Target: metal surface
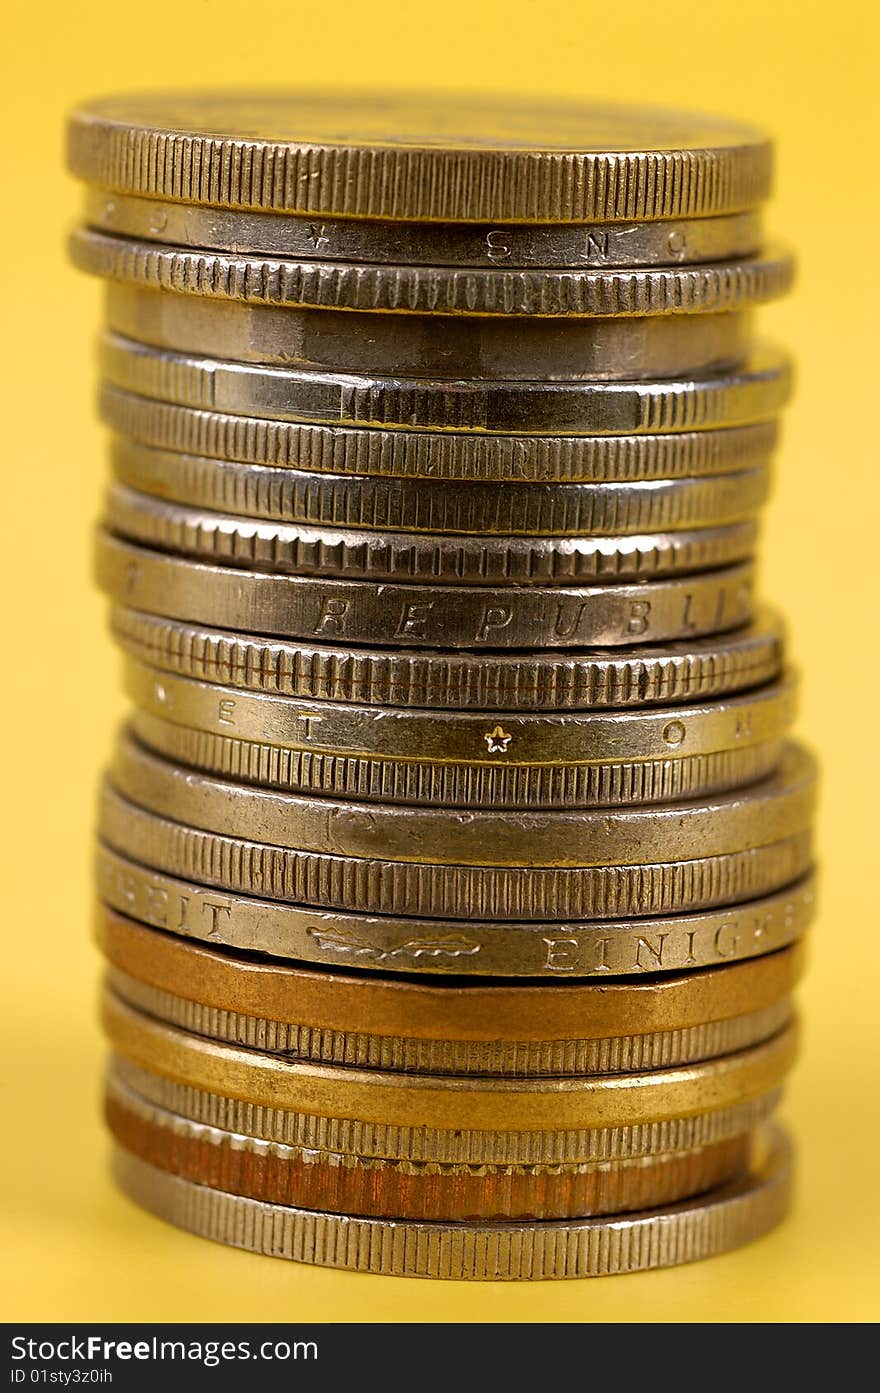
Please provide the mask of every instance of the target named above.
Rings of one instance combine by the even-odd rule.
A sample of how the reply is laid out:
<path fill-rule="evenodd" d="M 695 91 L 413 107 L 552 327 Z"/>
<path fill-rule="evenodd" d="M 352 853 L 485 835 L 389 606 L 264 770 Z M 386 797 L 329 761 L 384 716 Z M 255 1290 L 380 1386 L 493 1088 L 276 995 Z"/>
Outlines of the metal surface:
<path fill-rule="evenodd" d="M 118 236 L 186 247 L 314 260 L 459 267 L 572 267 L 595 266 L 652 267 L 733 260 L 756 254 L 762 245 L 760 213 L 751 210 L 728 215 L 654 222 L 598 224 L 465 224 L 446 222 L 419 223 L 359 218 L 308 217 L 253 210 L 230 210 L 86 189 L 83 219 L 90 226 Z"/>
<path fill-rule="evenodd" d="M 110 329 L 124 337 L 163 349 L 294 368 L 446 377 L 535 378 L 566 380 L 652 378 L 735 368 L 746 357 L 751 339 L 750 315 L 737 309 L 669 316 L 625 318 L 557 318 L 518 316 L 469 317 L 414 313 L 338 312 L 332 308 L 244 303 L 116 282 L 108 287 L 106 320 Z"/>
<path fill-rule="evenodd" d="M 623 584 L 609 582 L 591 586 L 431 585 L 420 582 L 407 584 L 291 575 L 208 564 L 129 543 L 100 528 L 96 536 L 95 565 L 97 584 L 114 602 L 169 618 L 256 633 L 357 644 L 387 644 L 407 648 L 466 648 L 487 650 L 577 648 L 653 643 L 716 633 L 749 623 L 753 613 L 753 567 L 748 561 L 715 571 Z"/>
<path fill-rule="evenodd" d="M 208 1127 L 159 1108 L 138 1096 L 111 1074 L 105 1096 L 105 1114 L 111 1134 L 129 1152 L 160 1169 L 198 1183 L 267 1202 L 341 1213 L 437 1220 L 526 1218 L 534 1220 L 620 1213 L 673 1202 L 731 1179 L 746 1170 L 751 1146 L 747 1133 L 687 1152 L 611 1162 L 562 1166 L 447 1167 L 309 1151 L 254 1139 Z"/>
<path fill-rule="evenodd" d="M 599 921 L 492 922 L 383 917 L 309 909 L 294 904 L 261 898 L 255 886 L 249 894 L 224 892 L 147 867 L 99 843 L 95 860 L 97 892 L 105 903 L 133 919 L 194 941 L 323 966 L 431 976 L 522 977 L 552 980 L 640 976 L 730 964 L 777 951 L 800 939 L 815 912 L 815 882 L 811 875 L 774 894 L 698 914 Z M 107 830 L 122 839 L 124 824 L 122 818 Z M 111 797 L 111 810 L 120 807 Z"/>
<path fill-rule="evenodd" d="M 471 1127 L 449 1130 L 430 1126 L 403 1127 L 255 1105 L 179 1083 L 142 1068 L 118 1054 L 112 1056 L 112 1074 L 144 1098 L 165 1109 L 209 1126 L 278 1144 L 369 1159 L 382 1159 L 440 1166 L 553 1166 L 610 1162 L 693 1150 L 744 1135 L 769 1117 L 780 1102 L 779 1087 L 732 1105 L 648 1124 L 583 1129 L 479 1131 Z"/>
<path fill-rule="evenodd" d="M 99 342 L 99 363 L 103 376 L 117 388 L 184 406 L 305 423 L 432 430 L 447 433 L 479 434 L 626 435 L 678 433 L 741 425 L 773 418 L 789 400 L 792 368 L 783 354 L 769 347 L 756 348 L 741 368 L 712 376 L 638 382 L 586 381 L 575 382 L 461 380 L 334 373 L 236 363 L 232 360 L 166 352 L 105 331 Z"/>
<path fill-rule="evenodd" d="M 90 228 L 76 228 L 68 239 L 71 259 L 81 270 L 133 286 L 251 304 L 384 313 L 496 316 L 581 317 L 685 315 L 747 309 L 786 294 L 793 282 L 793 259 L 784 249 L 771 247 L 756 256 L 717 264 L 628 269 L 506 269 L 501 264 L 488 269 L 293 260 L 172 247 L 108 235 Z"/>
<path fill-rule="evenodd" d="M 143 444 L 186 454 L 321 473 L 378 476 L 385 478 L 442 479 L 490 483 L 619 482 L 708 476 L 765 466 L 778 437 L 778 422 L 772 418 L 716 430 L 684 430 L 667 434 L 571 436 L 491 434 L 370 429 L 279 421 L 254 412 L 246 417 L 212 409 L 187 407 L 125 390 L 105 380 L 99 394 L 99 411 L 106 424 Z"/>
<path fill-rule="evenodd" d="M 538 868 L 566 868 L 689 860 L 751 850 L 794 835 L 808 827 L 815 808 L 816 762 L 794 742 L 786 745 L 778 773 L 747 789 L 653 807 L 564 809 L 530 812 L 477 809 L 451 814 L 444 808 L 374 804 L 342 799 L 326 800 L 222 780 L 178 766 L 146 750 L 123 729 L 110 768 L 110 783 L 127 799 L 150 812 L 223 835 L 237 835 L 278 847 L 355 858 L 381 857 L 403 863 L 495 869 L 518 866 L 526 873 Z"/>
<path fill-rule="evenodd" d="M 796 1050 L 796 1026 L 790 1025 L 768 1041 L 719 1059 L 638 1073 L 546 1078 L 494 1079 L 390 1072 L 297 1062 L 273 1054 L 217 1042 L 167 1026 L 132 1008 L 106 989 L 102 997 L 102 1025 L 111 1047 L 140 1066 L 193 1087 L 234 1096 L 254 1104 L 326 1115 L 345 1116 L 387 1125 L 488 1130 L 545 1130 L 636 1125 L 721 1108 L 764 1094 L 780 1084 L 792 1066 Z"/>
<path fill-rule="evenodd" d="M 793 718 L 795 689 L 791 681 L 710 705 L 659 708 L 627 713 L 524 716 L 519 713 L 438 712 L 299 701 L 191 682 L 127 660 L 124 666 L 124 689 L 137 705 L 131 728 L 142 744 L 174 761 L 242 781 L 299 792 L 445 806 L 544 807 L 662 801 L 745 784 L 769 775 L 781 759 L 783 738 Z"/>
<path fill-rule="evenodd" d="M 668 1267 L 717 1255 L 761 1237 L 785 1217 L 791 1199 L 791 1160 L 788 1140 L 774 1131 L 769 1157 L 743 1177 L 691 1200 L 627 1218 L 616 1216 L 575 1221 L 431 1225 L 413 1221 L 359 1218 L 264 1204 L 189 1182 L 140 1161 L 120 1147 L 114 1157 L 114 1174 L 123 1191 L 150 1211 L 191 1232 L 266 1255 L 356 1271 L 459 1280 L 514 1280 L 598 1276 Z"/>
<path fill-rule="evenodd" d="M 557 651 L 510 653 L 412 650 L 309 642 L 295 643 L 175 621 L 116 605 L 111 612 L 111 630 L 123 651 L 163 671 L 249 690 L 306 699 L 441 709 L 560 711 L 637 707 L 719 697 L 756 687 L 777 678 L 782 668 L 784 632 L 778 615 L 763 608 L 754 623 L 719 635 L 655 647 L 635 644 L 622 650 Z"/>
<path fill-rule="evenodd" d="M 99 825 L 101 837 L 124 856 L 167 874 L 228 891 L 276 899 L 316 909 L 339 909 L 356 914 L 513 921 L 596 919 L 683 913 L 737 903 L 783 889 L 807 873 L 813 864 L 811 827 L 740 851 L 648 864 L 539 867 L 448 865 L 389 860 L 379 854 L 363 857 L 289 849 L 204 830 L 149 812 L 123 797 L 105 782 L 101 793 Z M 763 834 L 756 827 L 751 835 L 760 840 Z"/>
<path fill-rule="evenodd" d="M 68 161 L 76 176 L 101 188 L 229 208 L 268 208 L 288 212 L 415 220 L 548 222 L 619 221 L 710 215 L 754 207 L 770 192 L 771 150 L 768 138 L 754 127 L 701 115 L 610 105 L 542 102 L 456 95 L 300 93 L 288 91 L 250 93 L 210 92 L 130 96 L 93 102 L 73 113 L 68 128 Z"/>
<path fill-rule="evenodd" d="M 118 438 L 112 442 L 111 459 L 115 478 L 129 490 L 166 502 L 268 522 L 363 530 L 372 549 L 393 545 L 398 550 L 432 546 L 431 555 L 443 556 L 439 548 L 468 547 L 492 568 L 493 548 L 515 559 L 523 537 L 549 537 L 559 554 L 581 536 L 598 536 L 597 546 L 613 551 L 612 537 L 713 527 L 752 519 L 767 497 L 770 472 L 766 464 L 713 476 L 614 482 L 491 483 L 319 473 L 165 452 Z M 540 547 L 535 543 L 529 554 L 535 556 L 535 578 L 541 579 Z M 656 547 L 674 545 L 674 537 L 650 538 Z M 390 539 L 368 535 L 385 530 L 394 534 Z"/>

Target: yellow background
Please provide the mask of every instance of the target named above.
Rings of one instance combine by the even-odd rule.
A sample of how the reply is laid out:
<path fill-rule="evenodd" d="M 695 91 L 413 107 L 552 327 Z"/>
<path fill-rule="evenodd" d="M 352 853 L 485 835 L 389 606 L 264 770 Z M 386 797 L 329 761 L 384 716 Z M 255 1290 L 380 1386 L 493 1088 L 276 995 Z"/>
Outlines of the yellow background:
<path fill-rule="evenodd" d="M 9 997 L 2 1013 L 4 1274 L 4 1319 L 288 1319 L 553 1321 L 866 1320 L 879 1315 L 877 1169 L 878 827 L 878 539 L 877 234 L 880 223 L 876 110 L 877 8 L 872 4 L 745 0 L 674 7 L 638 0 L 610 6 L 523 0 L 377 0 L 300 5 L 287 0 L 83 0 L 78 4 L 16 4 L 4 24 L 3 200 L 2 467 L 4 589 L 2 798 L 3 976 Z M 701 108 L 747 117 L 772 128 L 780 148 L 772 227 L 797 247 L 801 279 L 795 296 L 763 314 L 768 331 L 792 345 L 801 366 L 764 539 L 764 588 L 790 614 L 794 654 L 805 672 L 802 730 L 823 755 L 823 903 L 804 991 L 805 1047 L 785 1108 L 801 1148 L 796 1212 L 778 1234 L 740 1253 L 677 1271 L 588 1282 L 470 1286 L 365 1277 L 273 1262 L 192 1239 L 140 1213 L 110 1188 L 98 1113 L 101 1047 L 93 1022 L 98 964 L 88 944 L 89 844 L 95 778 L 119 710 L 115 661 L 89 580 L 89 527 L 100 506 L 103 442 L 93 414 L 92 340 L 99 319 L 99 287 L 66 267 L 62 241 L 78 207 L 78 189 L 62 170 L 62 119 L 73 102 L 104 91 L 177 84 L 286 82 L 467 88 L 596 96 Z"/>

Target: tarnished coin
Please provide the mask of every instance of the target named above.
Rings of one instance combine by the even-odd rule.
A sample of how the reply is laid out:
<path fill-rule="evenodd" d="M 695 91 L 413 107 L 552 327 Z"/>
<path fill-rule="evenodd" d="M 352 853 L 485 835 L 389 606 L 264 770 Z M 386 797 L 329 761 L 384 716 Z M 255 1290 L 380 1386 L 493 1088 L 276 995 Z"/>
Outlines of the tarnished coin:
<path fill-rule="evenodd" d="M 143 444 L 178 453 L 320 473 L 492 483 L 526 483 L 625 482 L 710 476 L 765 466 L 778 438 L 778 423 L 774 418 L 718 430 L 683 430 L 676 433 L 608 436 L 485 435 L 438 431 L 387 430 L 291 422 L 183 406 L 130 392 L 104 381 L 98 398 L 101 418 L 115 430 Z"/>
<path fill-rule="evenodd" d="M 248 690 L 301 699 L 449 709 L 563 712 L 590 709 L 627 708 L 710 699 L 754 688 L 776 678 L 782 669 L 784 633 L 779 615 L 762 608 L 754 623 L 722 634 L 660 646 L 632 645 L 620 650 L 557 651 L 510 653 L 412 650 L 305 641 L 296 643 L 176 621 L 117 605 L 111 611 L 111 632 L 123 651 L 162 671 Z"/>
<path fill-rule="evenodd" d="M 254 304 L 422 314 L 500 316 L 638 316 L 713 313 L 746 309 L 784 294 L 793 282 L 793 259 L 776 247 L 740 261 L 656 268 L 506 269 L 503 264 L 484 269 L 311 260 L 289 260 L 262 255 L 196 250 L 113 236 L 85 226 L 74 230 L 69 239 L 70 259 L 82 270 L 134 286 Z"/>
<path fill-rule="evenodd" d="M 310 909 L 281 900 L 260 899 L 256 890 L 246 894 L 225 892 L 150 868 L 100 843 L 96 849 L 95 870 L 98 895 L 106 904 L 140 922 L 193 940 L 323 966 L 435 975 L 524 977 L 549 979 L 640 976 L 733 964 L 785 948 L 803 935 L 815 912 L 815 881 L 811 875 L 774 894 L 698 914 L 598 921 L 524 922 L 398 918 Z M 125 816 L 107 828 L 108 836 L 126 840 Z M 107 805 L 110 819 L 123 805 L 112 797 Z"/>
<path fill-rule="evenodd" d="M 92 102 L 72 114 L 68 129 L 68 158 L 73 174 L 103 189 L 223 208 L 268 209 L 291 213 L 416 220 L 544 222 L 635 221 L 719 214 L 756 207 L 770 192 L 771 148 L 768 138 L 754 127 L 695 114 L 598 104 L 552 103 L 461 95 L 439 102 L 435 95 L 297 93 L 289 90 L 257 93 L 187 92 L 134 95 Z"/>
<path fill-rule="evenodd" d="M 200 1236 L 272 1256 L 350 1270 L 460 1280 L 509 1280 L 588 1277 L 663 1268 L 723 1253 L 762 1236 L 783 1219 L 789 1207 L 791 1184 L 790 1147 L 783 1133 L 772 1132 L 770 1152 L 741 1178 L 687 1201 L 634 1215 L 552 1221 L 447 1224 L 344 1216 L 263 1203 L 192 1182 L 154 1167 L 119 1146 L 114 1157 L 114 1175 L 124 1192 L 154 1214 Z"/>
<path fill-rule="evenodd" d="M 114 602 L 178 620 L 221 625 L 233 630 L 364 644 L 393 644 L 405 648 L 534 649 L 622 646 L 704 635 L 738 627 L 751 619 L 753 566 L 748 562 L 691 576 L 589 586 L 518 586 L 405 584 L 292 575 L 208 564 L 139 546 L 99 529 L 96 540 L 96 576 L 99 586 Z"/>
<path fill-rule="evenodd" d="M 780 1087 L 731 1105 L 642 1125 L 556 1130 L 488 1130 L 396 1126 L 253 1105 L 221 1094 L 200 1090 L 143 1068 L 120 1055 L 111 1056 L 111 1075 L 146 1101 L 207 1126 L 275 1144 L 372 1160 L 388 1159 L 410 1165 L 428 1165 L 448 1167 L 591 1165 L 667 1155 L 711 1146 L 747 1134 L 770 1116 L 779 1103 Z"/>
<path fill-rule="evenodd" d="M 814 759 L 794 741 L 786 745 L 778 773 L 748 788 L 695 800 L 641 807 L 617 807 L 527 812 L 392 805 L 305 796 L 219 779 L 178 766 L 146 750 L 124 729 L 117 743 L 110 774 L 112 784 L 126 799 L 155 814 L 222 835 L 239 836 L 281 848 L 368 859 L 374 857 L 431 867 L 520 867 L 524 878 L 537 869 L 682 861 L 750 850 L 791 836 L 808 828 L 814 811 L 816 772 Z"/>
<path fill-rule="evenodd" d="M 313 917 L 333 908 L 352 914 L 437 919 L 555 922 L 678 914 L 738 903 L 784 889 L 806 874 L 812 865 L 811 829 L 806 827 L 778 840 L 761 841 L 761 830 L 752 829 L 759 843 L 746 850 L 645 864 L 570 866 L 497 866 L 447 865 L 386 859 L 382 854 L 360 857 L 298 850 L 208 831 L 144 809 L 105 784 L 101 794 L 100 832 L 105 843 L 125 857 L 163 873 L 228 892 L 252 895 L 311 907 Z M 320 935 L 320 918 L 313 925 Z"/>
<path fill-rule="evenodd" d="M 793 718 L 795 689 L 791 680 L 719 703 L 611 714 L 534 715 L 435 711 L 298 701 L 193 682 L 127 660 L 124 671 L 125 690 L 137 704 L 131 727 L 142 744 L 177 762 L 241 780 L 298 791 L 448 807 L 483 806 L 528 808 L 659 801 L 737 786 L 767 776 L 780 760 L 784 735 Z"/>
<path fill-rule="evenodd" d="M 750 521 L 767 499 L 770 472 L 766 464 L 709 477 L 598 483 L 492 483 L 316 473 L 166 452 L 116 437 L 110 450 L 114 477 L 129 489 L 161 500 L 262 521 L 412 535 L 367 539 L 373 549 L 388 545 L 417 554 L 418 546 L 440 548 L 483 548 L 491 569 L 493 548 L 515 568 L 520 543 L 511 538 L 548 536 L 560 555 L 581 536 L 597 535 L 596 549 L 616 550 L 607 538 L 644 533 L 664 534 L 632 546 L 634 550 L 677 545 L 666 533 Z M 532 547 L 536 580 L 541 577 L 540 547 Z M 422 534 L 444 534 L 434 543 Z"/>
<path fill-rule="evenodd" d="M 117 388 L 185 406 L 235 414 L 337 426 L 388 427 L 470 434 L 634 435 L 676 433 L 740 425 L 773 418 L 785 404 L 791 391 L 791 367 L 784 354 L 770 348 L 756 348 L 741 368 L 709 376 L 633 382 L 448 379 L 323 372 L 240 363 L 227 359 L 170 353 L 106 331 L 100 338 L 99 358 L 102 375 Z"/>
<path fill-rule="evenodd" d="M 799 978 L 803 959 L 800 946 L 708 971 L 666 975 L 659 985 L 631 980 L 526 986 L 414 982 L 377 976 L 364 979 L 278 963 L 263 964 L 214 952 L 160 933 L 98 905 L 95 938 L 110 964 L 108 987 L 130 1005 L 191 1033 L 303 1060 L 419 1073 L 468 1074 L 503 1077 L 554 1076 L 645 1070 L 706 1059 L 744 1048 L 777 1033 L 791 1018 L 791 993 Z"/>
<path fill-rule="evenodd" d="M 105 1093 L 105 1117 L 112 1135 L 127 1151 L 166 1171 L 191 1181 L 266 1202 L 343 1213 L 435 1220 L 486 1219 L 547 1219 L 627 1212 L 677 1200 L 721 1184 L 746 1168 L 751 1147 L 748 1133 L 691 1151 L 612 1162 L 558 1166 L 440 1166 L 310 1151 L 224 1132 L 162 1109 L 132 1091 L 112 1073 Z"/>
<path fill-rule="evenodd" d="M 194 1087 L 239 1098 L 253 1104 L 331 1116 L 344 1116 L 391 1126 L 421 1126 L 483 1130 L 546 1130 L 635 1125 L 729 1106 L 779 1087 L 795 1058 L 797 1030 L 793 1023 L 763 1043 L 716 1059 L 639 1073 L 543 1078 L 495 1078 L 399 1073 L 292 1061 L 279 1055 L 218 1042 L 179 1030 L 138 1011 L 105 988 L 102 1000 L 102 1027 L 113 1049 L 141 1067 Z"/>

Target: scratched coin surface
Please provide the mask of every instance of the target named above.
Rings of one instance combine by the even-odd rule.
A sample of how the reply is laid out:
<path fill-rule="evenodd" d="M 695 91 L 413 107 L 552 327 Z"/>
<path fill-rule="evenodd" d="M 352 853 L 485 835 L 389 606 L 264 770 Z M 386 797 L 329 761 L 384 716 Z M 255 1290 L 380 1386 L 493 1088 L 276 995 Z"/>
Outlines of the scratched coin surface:
<path fill-rule="evenodd" d="M 225 780 L 180 766 L 145 749 L 125 728 L 117 740 L 109 776 L 113 787 L 130 801 L 152 813 L 223 835 L 239 835 L 280 848 L 366 859 L 374 857 L 416 865 L 448 867 L 520 868 L 525 875 L 536 869 L 634 865 L 647 860 L 665 862 L 748 851 L 793 836 L 809 827 L 815 804 L 816 763 L 802 746 L 788 742 L 776 773 L 745 789 L 649 807 L 617 807 L 527 812 L 481 809 L 450 812 L 438 807 L 403 806 L 314 797 Z"/>
<path fill-rule="evenodd" d="M 784 889 L 806 874 L 813 864 L 811 825 L 765 843 L 759 830 L 752 832 L 759 842 L 748 849 L 669 861 L 623 865 L 557 866 L 503 866 L 447 865 L 291 849 L 201 829 L 150 811 L 127 799 L 105 781 L 100 798 L 100 835 L 121 855 L 164 873 L 224 891 L 285 901 L 302 906 L 364 914 L 468 920 L 563 921 L 684 913 L 734 904 Z"/>

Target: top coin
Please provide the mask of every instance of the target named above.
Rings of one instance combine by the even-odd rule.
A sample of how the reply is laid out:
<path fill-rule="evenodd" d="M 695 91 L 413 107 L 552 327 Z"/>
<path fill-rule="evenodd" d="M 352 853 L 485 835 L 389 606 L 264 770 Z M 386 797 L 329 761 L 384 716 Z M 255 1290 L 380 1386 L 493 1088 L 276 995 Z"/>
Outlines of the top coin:
<path fill-rule="evenodd" d="M 539 222 L 544 223 L 644 221 L 675 217 L 716 215 L 755 207 L 769 193 L 772 155 L 768 137 L 753 128 L 707 116 L 610 105 L 533 102 L 451 94 L 272 92 L 208 92 L 129 95 L 96 101 L 72 113 L 68 133 L 69 165 L 76 175 L 105 189 L 222 208 L 266 209 L 292 213 L 413 220 Z"/>

